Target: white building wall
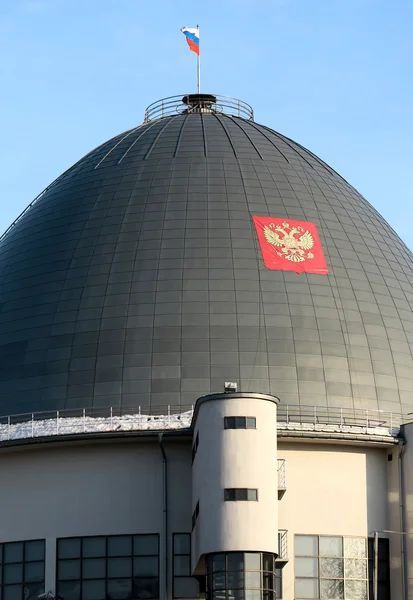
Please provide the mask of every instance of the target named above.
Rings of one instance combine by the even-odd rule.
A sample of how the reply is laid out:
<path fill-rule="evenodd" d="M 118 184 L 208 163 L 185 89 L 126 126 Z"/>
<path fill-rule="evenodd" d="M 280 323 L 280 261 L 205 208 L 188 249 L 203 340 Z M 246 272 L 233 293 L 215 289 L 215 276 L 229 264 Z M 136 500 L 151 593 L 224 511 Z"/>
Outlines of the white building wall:
<path fill-rule="evenodd" d="M 162 457 L 156 438 L 153 442 L 119 440 L 78 444 L 71 442 L 5 450 L 0 452 L 0 479 L 1 483 L 0 506 L 0 542 L 5 542 L 43 538 L 47 539 L 46 566 L 46 590 L 55 590 L 56 538 L 63 537 L 147 533 L 160 533 L 161 585 L 164 578 L 163 543 L 163 480 Z M 171 558 L 173 532 L 191 533 L 191 471 L 190 442 L 173 442 L 165 438 L 164 444 L 168 460 L 168 522 L 169 557 Z M 168 569 L 171 575 L 171 561 Z"/>
<path fill-rule="evenodd" d="M 193 465 L 192 490 L 192 511 L 199 500 L 199 516 L 193 535 L 193 569 L 197 565 L 201 556 L 209 553 L 225 551 L 258 551 L 278 553 L 277 499 L 278 495 L 277 476 L 277 439 L 276 430 L 277 404 L 260 396 L 240 397 L 236 394 L 228 394 L 218 400 L 209 400 L 200 404 L 194 427 L 194 441 L 199 432 L 199 444 Z M 259 501 L 224 501 L 224 488 L 257 488 Z M 224 420 L 226 416 L 256 417 L 256 429 L 224 429 Z"/>
<path fill-rule="evenodd" d="M 366 536 L 375 529 L 388 529 L 387 494 L 387 449 L 379 448 L 310 443 L 290 443 L 279 441 L 278 456 L 286 460 L 287 474 L 287 491 L 279 503 L 279 528 L 288 530 L 288 552 L 290 560 L 283 570 L 283 600 L 294 600 L 294 586 L 295 582 L 294 565 L 294 537 L 297 534 L 347 536 Z"/>

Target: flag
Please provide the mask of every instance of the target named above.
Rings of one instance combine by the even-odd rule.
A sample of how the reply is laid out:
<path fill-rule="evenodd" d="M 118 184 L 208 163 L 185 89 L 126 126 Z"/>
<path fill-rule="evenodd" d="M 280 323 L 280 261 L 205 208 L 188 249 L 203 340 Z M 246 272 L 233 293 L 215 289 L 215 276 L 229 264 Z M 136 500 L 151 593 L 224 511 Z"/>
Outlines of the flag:
<path fill-rule="evenodd" d="M 184 27 L 180 29 L 184 34 L 186 36 L 186 40 L 189 46 L 190 50 L 198 55 L 200 54 L 199 33 L 198 28 L 190 28 Z"/>
<path fill-rule="evenodd" d="M 253 216 L 253 218 L 265 265 L 268 269 L 277 270 L 290 270 L 299 273 L 303 272 L 321 274 L 327 274 L 328 270 L 320 240 L 317 231 L 315 223 L 293 220 L 286 218 L 281 218 Z"/>

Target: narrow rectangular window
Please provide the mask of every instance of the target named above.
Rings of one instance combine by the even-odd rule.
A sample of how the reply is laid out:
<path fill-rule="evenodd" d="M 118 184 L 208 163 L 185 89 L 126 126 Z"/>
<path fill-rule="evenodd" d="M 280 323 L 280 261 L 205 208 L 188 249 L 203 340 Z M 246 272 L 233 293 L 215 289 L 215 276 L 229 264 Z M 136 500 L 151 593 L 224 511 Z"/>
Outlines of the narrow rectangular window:
<path fill-rule="evenodd" d="M 258 489 L 236 488 L 225 488 L 224 491 L 224 501 L 258 501 Z"/>
<path fill-rule="evenodd" d="M 256 417 L 235 416 L 230 417 L 224 417 L 224 429 L 256 429 Z"/>
<path fill-rule="evenodd" d="M 199 585 L 197 580 L 191 576 L 191 533 L 175 533 L 173 536 L 173 598 L 197 598 L 199 595 Z"/>
<path fill-rule="evenodd" d="M 193 464 L 194 460 L 199 444 L 199 430 L 196 435 L 194 443 L 192 447 L 192 462 Z"/>
<path fill-rule="evenodd" d="M 199 515 L 199 500 L 196 505 L 195 509 L 192 516 L 192 531 L 194 528 Z"/>

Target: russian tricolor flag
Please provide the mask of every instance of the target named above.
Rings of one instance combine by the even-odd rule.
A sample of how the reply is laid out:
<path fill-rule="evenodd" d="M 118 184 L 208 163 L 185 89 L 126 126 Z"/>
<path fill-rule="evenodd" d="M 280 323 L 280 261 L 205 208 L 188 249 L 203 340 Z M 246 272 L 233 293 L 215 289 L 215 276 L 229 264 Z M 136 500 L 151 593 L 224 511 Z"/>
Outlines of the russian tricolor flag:
<path fill-rule="evenodd" d="M 180 29 L 184 34 L 186 36 L 186 40 L 189 46 L 190 50 L 198 55 L 200 54 L 199 33 L 198 28 L 190 28 L 184 27 Z"/>

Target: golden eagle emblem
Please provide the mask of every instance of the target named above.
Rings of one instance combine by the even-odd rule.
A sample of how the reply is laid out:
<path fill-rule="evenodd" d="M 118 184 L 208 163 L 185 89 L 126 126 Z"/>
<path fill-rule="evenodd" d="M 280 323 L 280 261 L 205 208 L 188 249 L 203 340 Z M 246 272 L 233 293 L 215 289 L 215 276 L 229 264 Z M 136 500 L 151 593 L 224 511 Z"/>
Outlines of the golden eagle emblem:
<path fill-rule="evenodd" d="M 313 252 L 305 252 L 312 249 L 314 245 L 314 240 L 312 234 L 307 230 L 302 227 L 290 227 L 289 223 L 283 221 L 282 226 L 271 223 L 264 227 L 264 235 L 267 242 L 273 246 L 280 248 L 280 251 L 276 250 L 277 255 L 293 262 L 302 262 L 308 259 L 314 258 Z"/>

